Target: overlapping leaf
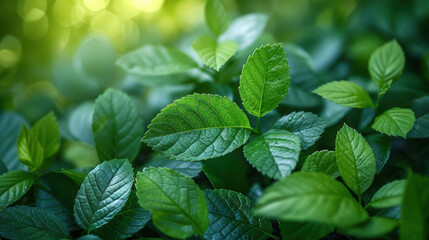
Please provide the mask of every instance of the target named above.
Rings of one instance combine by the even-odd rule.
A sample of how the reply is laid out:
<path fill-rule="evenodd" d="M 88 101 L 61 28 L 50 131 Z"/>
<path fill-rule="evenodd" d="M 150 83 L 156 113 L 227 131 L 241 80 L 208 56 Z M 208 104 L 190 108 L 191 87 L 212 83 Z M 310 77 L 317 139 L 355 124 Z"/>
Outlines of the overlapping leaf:
<path fill-rule="evenodd" d="M 250 135 L 250 126 L 248 118 L 245 114 L 237 105 L 227 98 L 215 95 L 198 94 L 194 94 L 175 101 L 173 104 L 169 105 L 161 111 L 148 127 L 148 130 L 142 140 L 154 149 L 159 151 L 165 156 L 173 159 L 190 161 L 201 160 L 222 156 L 245 144 Z"/>
<path fill-rule="evenodd" d="M 376 173 L 379 174 L 383 168 L 389 158 L 390 154 L 391 145 L 391 141 L 389 137 L 385 135 L 381 134 L 373 134 L 365 137 L 368 143 L 371 147 L 375 157 L 376 161 Z"/>
<path fill-rule="evenodd" d="M 272 45 L 266 45 L 256 49 L 252 55 L 248 59 L 244 66 L 240 80 L 239 92 L 244 105 L 248 112 L 253 115 L 259 117 L 263 116 L 278 106 L 279 103 L 283 100 L 287 93 L 290 83 L 289 68 L 286 55 L 281 44 L 274 44 Z"/>
<path fill-rule="evenodd" d="M 394 219 L 388 218 L 379 217 L 375 216 L 377 217 L 372 217 L 366 222 L 353 227 L 347 229 L 343 231 L 346 235 L 355 237 L 359 239 L 372 239 L 382 237 L 387 234 L 393 231 L 398 225 L 398 221 Z"/>
<path fill-rule="evenodd" d="M 215 35 L 219 35 L 223 33 L 228 27 L 229 23 L 229 15 L 223 0 L 206 0 L 205 7 L 205 19 L 207 24 L 209 28 Z"/>
<path fill-rule="evenodd" d="M 42 166 L 44 159 L 44 151 L 37 138 L 25 125 L 23 125 L 18 137 L 18 141 L 17 150 L 18 148 L 19 161 L 20 161 L 29 167 L 30 171 L 35 171 Z"/>
<path fill-rule="evenodd" d="M 370 203 L 367 205 L 376 208 L 384 208 L 397 206 L 401 204 L 402 202 L 403 194 L 405 190 L 406 181 L 404 180 L 396 180 L 385 185 L 378 190 L 373 196 Z"/>
<path fill-rule="evenodd" d="M 31 130 L 33 134 L 37 139 L 40 145 L 44 151 L 44 159 L 52 156 L 58 151 L 60 144 L 60 134 L 58 124 L 54 114 L 51 112 L 45 116 L 35 123 Z"/>
<path fill-rule="evenodd" d="M 237 50 L 238 46 L 235 42 L 231 41 L 227 41 L 219 43 L 213 37 L 209 36 L 202 36 L 197 38 L 192 45 L 193 48 L 197 53 L 199 57 L 203 63 L 211 68 L 215 69 L 217 71 L 234 55 Z"/>
<path fill-rule="evenodd" d="M 200 162 L 196 161 L 187 161 L 173 160 L 160 156 L 156 156 L 158 157 L 153 157 L 149 162 L 145 163 L 144 167 L 163 167 L 172 169 L 182 174 L 191 178 L 197 177 L 202 170 L 203 166 L 204 165 Z"/>
<path fill-rule="evenodd" d="M 12 171 L 4 174 L 0 175 L 0 211 L 13 203 L 22 197 L 31 187 L 34 181 L 34 177 L 30 174 L 26 172 L 22 171 Z"/>
<path fill-rule="evenodd" d="M 356 108 L 365 108 L 374 106 L 371 98 L 367 92 L 361 87 L 355 83 L 348 81 L 334 81 L 325 84 L 312 91 L 325 99 L 329 100 L 343 106 L 346 106 Z"/>
<path fill-rule="evenodd" d="M 336 155 L 335 151 L 322 150 L 322 151 L 315 152 L 306 158 L 301 169 L 301 171 L 306 172 L 316 172 L 323 173 L 334 178 L 339 176 L 339 172 L 337 163 L 336 159 Z"/>
<path fill-rule="evenodd" d="M 308 222 L 304 223 L 296 222 L 280 222 L 281 235 L 283 240 L 316 240 L 324 238 L 325 236 L 334 231 L 334 226 L 327 224 L 323 224 Z"/>
<path fill-rule="evenodd" d="M 300 139 L 292 133 L 284 130 L 274 129 L 256 138 L 251 142 L 243 147 L 244 153 L 248 161 L 262 173 L 274 179 L 280 179 L 290 174 L 294 170 L 299 159 L 301 149 L 300 144 Z"/>
<path fill-rule="evenodd" d="M 383 133 L 390 136 L 400 136 L 406 138 L 407 133 L 411 130 L 413 126 L 415 121 L 415 117 L 413 112 L 411 109 L 403 108 L 391 108 L 380 115 L 376 117 L 375 121 L 372 125 L 372 128 L 379 132 Z"/>

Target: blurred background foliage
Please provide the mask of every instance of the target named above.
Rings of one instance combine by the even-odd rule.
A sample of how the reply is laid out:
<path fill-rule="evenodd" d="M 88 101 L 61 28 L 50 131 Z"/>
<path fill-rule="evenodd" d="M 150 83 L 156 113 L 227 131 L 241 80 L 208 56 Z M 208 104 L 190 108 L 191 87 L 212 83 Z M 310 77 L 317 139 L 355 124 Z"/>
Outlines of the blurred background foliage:
<path fill-rule="evenodd" d="M 179 48 L 195 59 L 195 54 L 191 48 L 192 41 L 202 33 L 208 32 L 203 15 L 204 0 L 0 0 L 0 118 L 0 125 L 11 130 L 0 133 L 2 140 L 17 133 L 22 123 L 31 124 L 50 111 L 54 111 L 59 118 L 62 137 L 68 140 L 62 144 L 61 156 L 76 167 L 88 167 L 97 163 L 97 157 L 94 151 L 91 127 L 91 113 L 94 99 L 108 87 L 120 88 L 139 102 L 146 126 L 159 110 L 176 99 L 193 92 L 210 92 L 228 96 L 238 102 L 236 87 L 239 71 L 250 53 L 261 44 L 268 42 L 283 42 L 287 52 L 292 73 L 292 86 L 280 111 L 268 114 L 263 128 L 269 129 L 271 123 L 284 113 L 302 109 L 315 112 L 328 120 L 332 126 L 348 113 L 348 121 L 363 125 L 355 127 L 362 130 L 374 116 L 372 110 L 352 110 L 325 102 L 308 92 L 324 82 L 341 79 L 347 79 L 358 83 L 374 94 L 377 89 L 368 79 L 367 62 L 372 51 L 387 41 L 395 38 L 404 49 L 407 59 L 405 73 L 392 89 L 391 93 L 383 98 L 381 110 L 391 106 L 415 106 L 427 109 L 428 99 L 419 99 L 429 93 L 429 0 L 224 0 L 233 19 L 248 13 L 266 13 L 269 17 L 264 33 L 259 40 L 245 51 L 236 55 L 218 74 L 206 68 L 215 78 L 208 77 L 202 70 L 187 76 L 178 84 L 162 77 L 145 78 L 127 74 L 114 63 L 119 57 L 148 44 L 169 46 Z M 325 148 L 332 148 L 335 129 L 325 134 Z M 15 154 L 8 156 L 5 149 L 0 149 L 5 162 Z"/>

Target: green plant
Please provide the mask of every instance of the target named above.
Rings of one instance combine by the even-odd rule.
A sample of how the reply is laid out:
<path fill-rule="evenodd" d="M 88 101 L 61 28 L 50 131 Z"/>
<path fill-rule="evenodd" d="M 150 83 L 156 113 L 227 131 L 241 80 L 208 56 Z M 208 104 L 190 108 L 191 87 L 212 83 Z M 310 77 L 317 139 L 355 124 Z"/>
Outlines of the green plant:
<path fill-rule="evenodd" d="M 405 65 L 405 55 L 397 40 L 390 41 L 374 51 L 368 62 L 369 75 L 378 92 L 368 91 L 369 87 L 350 81 L 299 81 L 303 73 L 316 75 L 309 56 L 296 45 L 275 43 L 269 36 L 262 35 L 268 17 L 262 14 L 249 14 L 230 22 L 226 5 L 220 0 L 207 0 L 204 11 L 208 28 L 211 32 L 197 37 L 191 45 L 197 56 L 192 57 L 176 48 L 149 45 L 120 57 L 115 64 L 146 87 L 145 97 L 164 93 L 169 103 L 152 120 L 145 132 L 139 100 L 121 90 L 108 88 L 92 103 L 84 103 L 58 124 L 55 114 L 49 113 L 30 128 L 24 122 L 17 137 L 18 160 L 27 167 L 12 171 L 0 161 L 0 236 L 10 239 L 125 239 L 130 238 L 191 239 L 319 239 L 331 235 L 332 239 L 343 236 L 349 238 L 424 239 L 428 237 L 429 178 L 413 172 L 407 167 L 408 172 L 385 169 L 392 146 L 391 139 L 424 138 L 429 137 L 427 99 L 421 99 L 419 117 L 412 109 L 399 106 L 382 109 L 382 99 L 401 76 Z M 88 144 L 98 162 L 97 166 L 71 168 L 66 165 L 55 166 L 66 154 L 57 154 L 63 150 L 62 138 Z M 350 120 L 341 121 L 352 108 L 359 109 L 357 123 Z M 304 104 L 324 105 L 319 114 L 302 110 Z M 86 128 L 68 127 L 78 121 L 86 122 Z M 89 150 L 82 155 L 89 159 L 91 155 Z M 182 97 L 174 101 L 177 92 Z M 87 149 L 79 145 L 78 152 Z"/>

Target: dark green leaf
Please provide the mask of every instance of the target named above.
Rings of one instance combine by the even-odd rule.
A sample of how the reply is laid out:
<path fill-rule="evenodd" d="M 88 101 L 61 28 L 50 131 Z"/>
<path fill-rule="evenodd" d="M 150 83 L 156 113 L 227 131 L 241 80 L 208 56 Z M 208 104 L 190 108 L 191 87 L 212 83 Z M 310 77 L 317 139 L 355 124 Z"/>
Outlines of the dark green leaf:
<path fill-rule="evenodd" d="M 191 178 L 193 178 L 199 175 L 199 174 L 202 170 L 203 165 L 201 162 L 193 161 L 187 161 L 173 160 L 160 156 L 156 156 L 158 157 L 155 157 L 144 165 L 146 167 L 163 167 L 172 169 L 182 174 Z"/>
<path fill-rule="evenodd" d="M 325 224 L 321 224 L 308 222 L 307 223 L 287 222 L 280 222 L 281 235 L 283 240 L 317 240 L 321 239 L 330 233 L 334 231 L 334 226 Z"/>
<path fill-rule="evenodd" d="M 369 188 L 373 181 L 376 170 L 376 163 L 374 155 L 371 148 L 362 135 L 345 124 L 337 133 L 335 144 L 336 158 L 341 176 L 349 188 L 359 196 L 360 196 Z"/>
<path fill-rule="evenodd" d="M 275 179 L 280 179 L 290 174 L 295 168 L 298 161 L 301 148 L 300 145 L 300 139 L 292 133 L 284 130 L 274 129 L 258 137 L 251 142 L 244 146 L 244 153 L 248 161 L 259 171 L 265 175 Z"/>
<path fill-rule="evenodd" d="M 307 149 L 313 145 L 320 137 L 324 130 L 327 124 L 323 119 L 314 114 L 308 112 L 304 112 L 293 112 L 288 115 L 284 116 L 277 121 L 273 127 L 273 128 L 278 129 L 283 129 L 289 131 L 293 133 L 299 137 L 301 141 L 301 146 L 303 150 Z"/>
<path fill-rule="evenodd" d="M 222 156 L 245 144 L 250 135 L 250 126 L 248 118 L 245 114 L 237 105 L 227 98 L 215 95 L 198 94 L 194 94 L 175 101 L 174 103 L 169 105 L 161 111 L 148 127 L 148 130 L 142 140 L 154 149 L 159 151 L 165 156 L 173 159 L 190 161 L 201 160 Z"/>
<path fill-rule="evenodd" d="M 203 193 L 198 186 L 189 178 L 171 169 L 163 168 L 145 168 L 143 172 L 138 172 L 136 180 L 137 195 L 140 205 L 144 208 L 151 211 L 153 215 L 152 219 L 154 224 L 160 231 L 169 236 L 175 238 L 184 239 L 196 234 L 202 237 L 209 225 L 208 211 L 205 199 Z"/>
<path fill-rule="evenodd" d="M 210 36 L 202 36 L 197 38 L 192 45 L 193 48 L 197 53 L 202 62 L 209 67 L 214 69 L 217 71 L 234 55 L 237 50 L 238 46 L 236 42 L 231 41 L 227 41 L 218 43 L 217 40 Z M 223 1 L 221 0 L 209 0 L 212 1 Z"/>
<path fill-rule="evenodd" d="M 413 126 L 413 127 L 407 135 L 407 138 L 429 138 L 429 113 L 419 117 L 418 117 Z"/>
<path fill-rule="evenodd" d="M 205 239 L 266 239 L 271 237 L 272 227 L 269 220 L 254 215 L 253 210 L 254 203 L 247 197 L 243 194 L 228 190 L 220 189 L 221 190 L 205 190 L 204 193 L 206 199 L 209 212 L 210 225 L 204 235 Z"/>
<path fill-rule="evenodd" d="M 219 35 L 223 33 L 228 27 L 229 23 L 229 15 L 227 11 L 227 9 L 223 1 L 224 0 L 206 0 L 205 7 L 205 19 L 207 24 L 209 28 L 215 35 Z"/>
<path fill-rule="evenodd" d="M 21 198 L 31 187 L 34 181 L 34 177 L 30 174 L 26 172 L 22 171 L 12 171 L 4 174 L 0 175 L 0 211 L 13 203 Z"/>
<path fill-rule="evenodd" d="M 77 195 L 74 207 L 74 214 L 76 221 L 79 225 L 90 232 L 108 223 L 124 206 L 130 193 L 133 182 L 133 170 L 131 165 L 128 160 L 124 159 L 120 160 L 116 159 L 114 160 L 106 161 L 99 165 L 93 170 L 88 175 L 85 179 L 80 188 Z"/>
<path fill-rule="evenodd" d="M 243 68 L 242 74 L 240 78 L 240 83 L 239 92 L 244 106 L 250 114 L 259 117 L 263 116 L 278 106 L 282 101 L 286 95 L 289 87 L 290 82 L 288 60 L 281 44 L 274 44 L 272 45 L 266 45 L 256 49 L 252 55 L 248 59 Z"/>
<path fill-rule="evenodd" d="M 139 114 L 139 109 L 132 99 L 124 93 L 118 90 L 108 89 L 106 92 L 99 96 L 95 102 L 92 125 L 96 150 L 100 160 L 104 161 L 116 158 L 125 158 L 131 161 L 133 161 L 137 155 L 141 146 L 140 139 L 144 134 L 143 122 Z"/>
<path fill-rule="evenodd" d="M 338 177 L 340 175 L 336 159 L 336 155 L 335 151 L 322 150 L 322 151 L 315 152 L 306 158 L 301 169 L 301 171 L 306 172 L 316 172 L 323 173 L 334 178 Z"/>
<path fill-rule="evenodd" d="M 6 165 L 7 169 L 11 171 L 14 170 L 23 170 L 27 167 L 18 160 L 17 145 L 17 141 L 20 130 L 23 124 L 25 124 L 25 120 L 18 114 L 13 112 L 0 112 L 0 130 L 1 128 L 0 135 L 0 156 L 1 156 L 0 160 Z"/>
<path fill-rule="evenodd" d="M 70 239 L 69 233 L 66 227 L 61 220 L 47 210 L 44 209 L 26 206 L 15 206 L 6 209 L 0 212 L 0 233 L 3 237 L 16 240 L 25 240 L 32 239 L 37 240 L 65 239 Z"/>
<path fill-rule="evenodd" d="M 324 174 L 316 173 L 298 172 L 290 175 L 279 181 L 267 188 L 265 192 L 256 204 L 255 211 L 257 214 L 273 218 L 277 218 L 282 221 L 295 221 L 299 222 L 308 221 L 325 224 L 330 224 L 342 227 L 351 226 L 363 222 L 368 218 L 368 214 L 349 192 L 346 187 L 339 182 Z"/>
<path fill-rule="evenodd" d="M 390 136 L 400 136 L 406 138 L 407 133 L 411 130 L 413 126 L 415 121 L 415 117 L 413 112 L 411 109 L 403 108 L 391 108 L 380 115 L 376 117 L 375 121 L 372 125 L 372 128 L 379 132 L 383 133 Z"/>
<path fill-rule="evenodd" d="M 325 99 L 332 101 L 338 104 L 343 106 L 347 106 L 355 108 L 365 108 L 374 106 L 371 98 L 367 92 L 361 87 L 355 83 L 348 81 L 334 81 L 325 84 L 312 91 Z"/>
<path fill-rule="evenodd" d="M 389 158 L 390 154 L 391 145 L 391 141 L 389 137 L 385 135 L 381 134 L 374 134 L 367 136 L 366 139 L 371 147 L 375 157 L 376 161 L 376 173 L 379 174 L 383 168 Z"/>

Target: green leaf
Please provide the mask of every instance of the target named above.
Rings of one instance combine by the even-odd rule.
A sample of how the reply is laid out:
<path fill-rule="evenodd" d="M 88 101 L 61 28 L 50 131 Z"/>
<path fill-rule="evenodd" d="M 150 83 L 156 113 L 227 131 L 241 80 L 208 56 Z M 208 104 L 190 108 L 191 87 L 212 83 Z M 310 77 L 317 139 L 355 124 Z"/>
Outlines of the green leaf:
<path fill-rule="evenodd" d="M 44 157 L 47 158 L 52 156 L 58 151 L 60 144 L 60 134 L 59 130 L 58 123 L 54 114 L 51 112 L 45 116 L 35 123 L 31 130 L 33 134 L 38 140 L 39 144 L 40 144 L 44 151 Z"/>
<path fill-rule="evenodd" d="M 31 187 L 34 181 L 34 179 L 32 175 L 26 172 L 22 171 L 12 171 L 4 174 L 0 175 L 0 211 L 13 203 L 21 198 Z"/>
<path fill-rule="evenodd" d="M 293 133 L 299 137 L 301 141 L 301 146 L 303 150 L 305 150 L 312 146 L 319 139 L 325 128 L 327 124 L 326 121 L 314 114 L 308 112 L 299 112 L 293 112 L 281 118 L 274 124 L 273 129 L 283 129 L 289 131 Z"/>
<path fill-rule="evenodd" d="M 342 233 L 346 235 L 355 237 L 359 239 L 366 239 L 370 238 L 370 239 L 382 237 L 387 234 L 393 231 L 398 225 L 398 221 L 394 219 L 378 217 L 372 217 L 366 222 L 348 229 L 342 231 Z"/>
<path fill-rule="evenodd" d="M 238 46 L 236 42 L 231 41 L 227 41 L 219 43 L 213 37 L 209 36 L 202 36 L 197 38 L 192 45 L 193 48 L 197 53 L 199 57 L 203 63 L 211 68 L 215 69 L 217 71 L 236 53 Z M 211 1 L 222 1 L 220 0 L 208 0 Z"/>
<path fill-rule="evenodd" d="M 335 81 L 327 83 L 317 88 L 313 92 L 328 100 L 336 103 L 340 105 L 345 106 L 356 108 L 361 108 L 374 107 L 372 100 L 368 93 L 361 87 L 355 83 L 348 81 L 341 80 L 343 81 Z"/>
<path fill-rule="evenodd" d="M 23 124 L 25 124 L 24 118 L 18 114 L 14 112 L 4 111 L 6 112 L 0 111 L 0 140 L 0 154 L 1 158 L 0 159 L 10 171 L 15 170 L 22 170 L 26 169 L 25 165 L 21 163 L 18 159 L 17 146 L 17 142 L 18 136 Z"/>
<path fill-rule="evenodd" d="M 42 240 L 49 239 L 63 239 L 65 238 L 70 239 L 69 233 L 66 227 L 61 220 L 47 210 L 28 206 L 15 206 L 6 209 L 0 212 L 0 233 L 3 237 L 17 240 L 38 239 Z"/>
<path fill-rule="evenodd" d="M 271 233 L 273 230 L 270 221 L 261 217 L 254 215 L 253 209 L 254 203 L 246 196 L 240 193 L 228 190 L 220 189 L 215 190 L 205 190 L 204 193 L 209 211 L 210 225 L 204 235 L 205 239 L 266 239 L 273 236 Z"/>
<path fill-rule="evenodd" d="M 58 172 L 67 176 L 68 177 L 74 182 L 78 185 L 80 186 L 83 182 L 85 178 L 88 174 L 81 172 L 76 171 L 68 169 L 62 169 Z"/>
<path fill-rule="evenodd" d="M 315 152 L 306 158 L 301 169 L 301 171 L 306 172 L 316 172 L 323 173 L 334 178 L 338 177 L 339 175 L 339 171 L 336 159 L 336 155 L 335 151 L 321 150 L 323 151 L 319 151 Z"/>
<path fill-rule="evenodd" d="M 376 170 L 376 164 L 374 155 L 371 148 L 362 135 L 345 124 L 338 132 L 336 136 L 335 147 L 337 163 L 342 178 L 348 187 L 360 197 L 372 184 Z"/>
<path fill-rule="evenodd" d="M 143 172 L 137 173 L 136 183 L 137 195 L 140 205 L 144 208 L 151 211 L 153 215 L 152 220 L 157 229 L 169 236 L 175 238 L 184 239 L 196 234 L 202 237 L 209 225 L 208 211 L 205 199 L 203 193 L 198 186 L 189 178 L 173 170 L 164 168 L 145 168 Z"/>
<path fill-rule="evenodd" d="M 5 173 L 9 171 L 8 170 L 7 168 L 1 160 L 0 163 L 0 175 Z"/>
<path fill-rule="evenodd" d="M 245 145 L 243 151 L 248 161 L 263 174 L 275 179 L 280 179 L 290 174 L 295 168 L 299 158 L 301 148 L 300 145 L 300 139 L 294 134 L 284 130 L 273 129 L 262 135 L 257 137 L 251 142 Z"/>
<path fill-rule="evenodd" d="M 239 47 L 239 51 L 244 50 L 248 48 L 260 38 L 263 33 L 265 28 L 268 21 L 268 17 L 266 14 L 255 13 L 251 14 L 247 14 L 236 19 L 231 23 L 229 27 L 219 38 L 220 42 L 223 42 L 228 40 L 232 41 L 237 42 Z"/>
<path fill-rule="evenodd" d="M 175 101 L 162 110 L 153 120 L 144 136 L 143 141 L 155 150 L 159 151 L 166 157 L 179 160 L 189 161 L 202 160 L 222 156 L 245 144 L 250 135 L 251 129 L 248 118 L 245 114 L 237 105 L 227 98 L 215 95 L 199 94 L 194 94 Z"/>
<path fill-rule="evenodd" d="M 229 15 L 226 7 L 223 1 L 224 0 L 206 0 L 205 7 L 205 19 L 207 24 L 209 28 L 215 35 L 219 35 L 223 33 L 228 28 L 229 22 Z"/>
<path fill-rule="evenodd" d="M 386 208 L 401 205 L 402 200 L 404 191 L 405 189 L 406 181 L 404 180 L 396 180 L 385 185 L 378 190 L 373 196 L 371 202 L 367 205 L 376 208 Z"/>
<path fill-rule="evenodd" d="M 373 125 L 372 123 L 372 128 L 379 132 L 383 133 L 390 136 L 400 136 L 406 138 L 407 133 L 411 130 L 413 126 L 415 121 L 415 117 L 413 112 L 411 109 L 403 108 L 391 108 L 375 118 Z"/>
<path fill-rule="evenodd" d="M 404 53 L 400 45 L 394 40 L 385 44 L 374 51 L 370 58 L 368 68 L 371 78 L 376 84 L 380 89 L 380 94 L 382 95 L 386 93 L 389 89 L 393 82 L 395 82 L 402 74 L 403 68 L 404 70 L 405 60 Z"/>
<path fill-rule="evenodd" d="M 367 136 L 366 139 L 371 147 L 375 157 L 376 161 L 376 173 L 379 174 L 384 167 L 384 166 L 389 158 L 390 155 L 391 143 L 390 137 L 387 136 L 382 134 L 374 134 Z"/>
<path fill-rule="evenodd" d="M 133 100 L 126 94 L 118 90 L 112 89 L 108 89 L 96 99 L 94 107 L 92 127 L 94 135 L 95 146 L 100 160 L 104 161 L 116 158 L 126 158 L 132 162 L 138 154 L 141 144 L 139 140 L 144 134 L 143 122 L 139 114 L 139 109 Z"/>
<path fill-rule="evenodd" d="M 172 160 L 161 156 L 157 156 L 153 158 L 148 162 L 143 165 L 146 167 L 163 167 L 172 169 L 182 174 L 191 178 L 197 177 L 202 170 L 203 166 L 204 165 L 200 162 L 194 161 L 188 161 Z"/>
<path fill-rule="evenodd" d="M 242 74 L 240 78 L 240 83 L 239 92 L 244 106 L 250 114 L 259 117 L 263 116 L 278 106 L 286 96 L 290 82 L 288 60 L 287 62 L 286 54 L 281 44 L 269 44 L 256 49 L 254 52 L 248 59 L 243 68 Z"/>
<path fill-rule="evenodd" d="M 407 138 L 429 138 L 429 113 L 417 118 L 413 126 L 413 127 L 407 135 Z"/>
<path fill-rule="evenodd" d="M 155 46 L 149 45 L 127 54 L 119 58 L 116 63 L 121 68 L 128 73 L 141 76 L 159 76 L 183 73 L 193 68 L 197 67 L 197 64 L 188 56 L 179 50 L 162 46 Z"/>
<path fill-rule="evenodd" d="M 38 141 L 37 137 L 24 125 L 22 125 L 22 128 L 19 134 L 17 146 L 19 158 L 18 160 L 23 163 L 29 167 L 30 171 L 35 171 L 42 166 L 44 159 L 44 152 L 42 147 Z"/>
<path fill-rule="evenodd" d="M 368 214 L 358 202 L 353 197 L 344 185 L 328 176 L 324 174 L 318 173 L 297 172 L 290 175 L 279 181 L 267 188 L 265 192 L 256 204 L 255 211 L 257 214 L 273 218 L 277 218 L 282 221 L 294 221 L 298 222 L 309 221 L 317 223 L 330 224 L 341 227 L 351 226 L 362 222 L 368 219 Z"/>
<path fill-rule="evenodd" d="M 151 212 L 140 207 L 138 201 L 135 191 L 133 191 L 123 209 L 118 213 L 115 216 L 110 222 L 98 229 L 93 232 L 95 234 L 99 236 L 105 240 L 111 240 L 126 239 L 130 237 L 142 229 L 146 223 L 150 220 L 152 216 Z"/>
<path fill-rule="evenodd" d="M 400 232 L 399 230 L 401 240 L 421 240 L 428 239 L 429 235 L 428 228 L 429 230 L 429 187 L 429 178 L 415 174 L 411 174 L 408 179 L 406 185 L 403 199 L 402 203 L 402 207 L 400 223 Z"/>
<path fill-rule="evenodd" d="M 130 194 L 133 181 L 133 170 L 131 165 L 127 159 L 115 159 L 110 161 L 106 161 L 99 165 L 91 171 L 85 179 L 80 188 L 77 195 L 74 208 L 74 215 L 77 223 L 84 229 L 90 232 L 108 223 L 124 206 Z"/>
<path fill-rule="evenodd" d="M 323 239 L 325 236 L 334 231 L 334 226 L 326 224 L 321 224 L 309 222 L 304 223 L 294 222 L 280 222 L 281 235 L 283 240 L 314 240 Z"/>

